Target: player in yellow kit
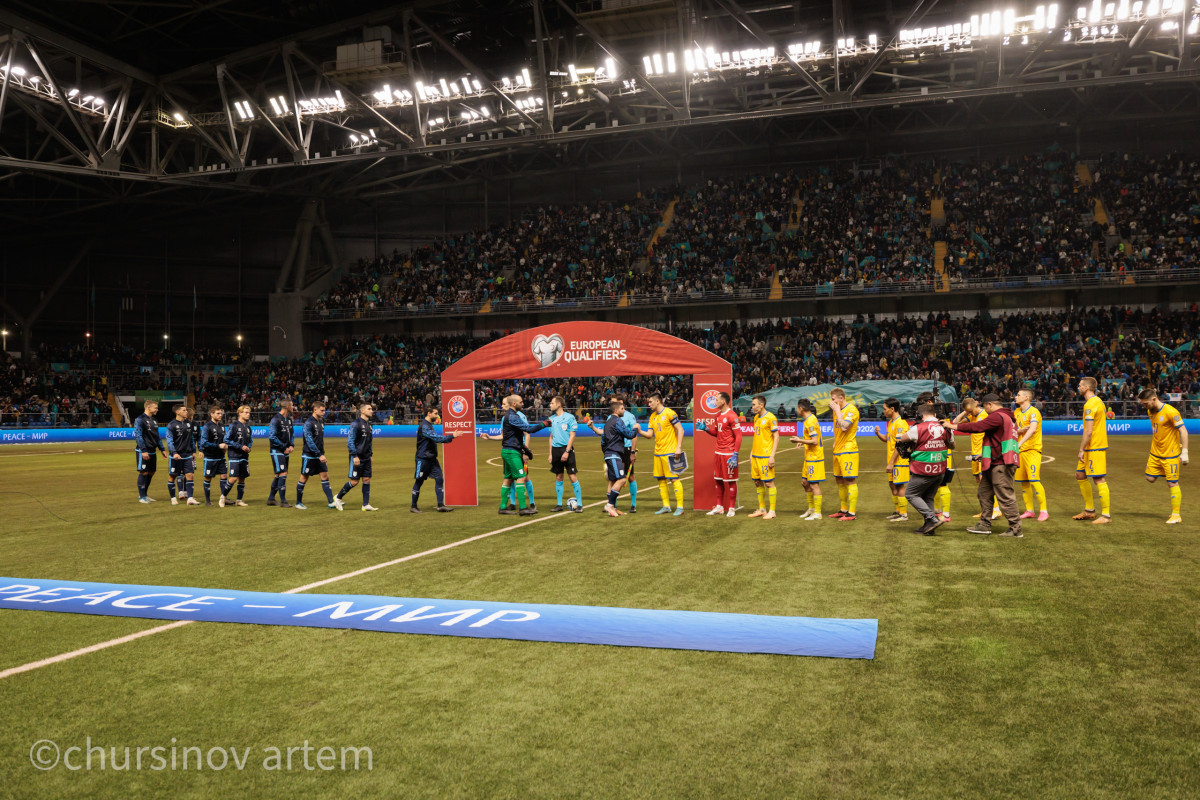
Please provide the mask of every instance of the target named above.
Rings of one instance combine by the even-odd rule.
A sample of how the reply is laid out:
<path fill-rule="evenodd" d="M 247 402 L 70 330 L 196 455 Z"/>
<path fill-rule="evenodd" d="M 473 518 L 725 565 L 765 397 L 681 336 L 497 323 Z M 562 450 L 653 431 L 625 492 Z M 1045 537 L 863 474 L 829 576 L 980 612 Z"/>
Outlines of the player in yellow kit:
<path fill-rule="evenodd" d="M 809 520 L 818 520 L 822 518 L 822 496 L 820 484 L 825 480 L 825 470 L 823 456 L 823 444 L 820 426 L 812 402 L 806 399 L 800 399 L 796 405 L 800 422 L 799 435 L 791 437 L 790 441 L 804 448 L 804 466 L 802 472 L 802 483 L 807 496 L 808 508 L 802 519 Z"/>
<path fill-rule="evenodd" d="M 856 517 L 856 509 L 859 490 L 856 482 L 859 472 L 859 450 L 857 442 L 857 428 L 860 416 L 859 412 L 853 403 L 848 402 L 844 390 L 840 388 L 831 390 L 829 403 L 834 423 L 833 473 L 838 486 L 839 498 L 839 511 L 829 517 L 841 521 L 854 521 Z"/>
<path fill-rule="evenodd" d="M 671 468 L 668 457 L 682 453 L 683 428 L 677 414 L 663 404 L 661 395 L 653 394 L 647 400 L 651 412 L 646 431 L 638 430 L 640 436 L 654 439 L 653 474 L 658 481 L 663 506 L 655 515 L 672 513 L 669 487 L 673 489 L 676 501 L 675 517 L 684 513 L 683 488 L 678 476 Z"/>
<path fill-rule="evenodd" d="M 907 509 L 907 501 L 904 494 L 905 486 L 909 480 L 909 460 L 898 455 L 896 447 L 896 443 L 902 435 L 906 434 L 910 426 L 901 413 L 900 401 L 895 398 L 889 398 L 883 402 L 883 413 L 887 421 L 886 432 L 876 429 L 876 436 L 886 443 L 886 473 L 890 492 L 893 497 L 894 512 L 885 519 L 890 522 L 904 522 L 908 520 Z"/>
<path fill-rule="evenodd" d="M 963 409 L 952 422 L 956 424 L 966 421 L 977 422 L 986 418 L 987 414 L 975 398 L 964 398 L 962 405 Z M 984 434 L 970 434 L 971 460 L 972 473 L 978 485 L 981 479 L 981 462 Z M 1001 517 L 998 502 L 993 505 L 992 520 Z M 948 502 L 942 511 L 949 513 Z M 972 518 L 979 518 L 981 514 L 975 514 Z"/>
<path fill-rule="evenodd" d="M 1166 478 L 1171 498 L 1171 514 L 1166 524 L 1181 524 L 1181 490 L 1179 483 L 1181 467 L 1188 465 L 1188 434 L 1180 413 L 1172 406 L 1161 402 L 1153 388 L 1142 391 L 1137 398 L 1150 417 L 1153 433 L 1150 453 L 1145 470 L 1147 482 L 1153 483 L 1160 477 Z"/>
<path fill-rule="evenodd" d="M 1092 520 L 1094 524 L 1107 524 L 1111 522 L 1110 492 L 1106 480 L 1106 452 L 1108 448 L 1105 404 L 1096 394 L 1098 383 L 1094 377 L 1082 377 L 1076 390 L 1085 398 L 1083 417 L 1083 430 L 1076 470 L 1076 476 L 1084 500 L 1085 510 L 1071 518 L 1075 520 Z M 1093 483 L 1100 500 L 1100 516 L 1097 517 L 1092 488 L 1089 480 Z"/>
<path fill-rule="evenodd" d="M 1040 478 L 1040 468 L 1042 456 L 1042 417 L 1040 411 L 1032 405 L 1034 394 L 1030 388 L 1019 390 L 1016 397 L 1017 407 L 1014 413 L 1019 441 L 1019 464 L 1014 478 L 1015 482 L 1022 484 L 1023 494 L 1026 510 L 1021 516 L 1021 520 L 1037 517 L 1039 522 L 1048 521 L 1049 515 L 1045 491 Z M 1035 497 L 1038 511 L 1034 511 Z"/>
<path fill-rule="evenodd" d="M 765 409 L 766 399 L 763 395 L 756 395 L 752 398 L 751 409 L 754 415 L 751 459 L 751 476 L 755 483 L 758 500 L 758 509 L 748 516 L 772 519 L 776 517 L 775 461 L 779 439 L 777 417 Z"/>

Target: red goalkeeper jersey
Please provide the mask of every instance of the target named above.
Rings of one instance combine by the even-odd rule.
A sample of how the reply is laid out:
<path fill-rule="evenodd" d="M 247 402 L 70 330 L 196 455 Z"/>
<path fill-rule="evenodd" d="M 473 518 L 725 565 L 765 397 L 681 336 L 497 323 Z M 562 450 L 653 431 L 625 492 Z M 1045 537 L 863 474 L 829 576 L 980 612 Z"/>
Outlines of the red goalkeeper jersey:
<path fill-rule="evenodd" d="M 736 412 L 732 409 L 728 409 L 723 413 L 717 416 L 714 422 L 709 424 L 706 432 L 716 437 L 716 453 L 727 455 L 738 453 L 741 444 L 742 434 L 740 425 Z"/>

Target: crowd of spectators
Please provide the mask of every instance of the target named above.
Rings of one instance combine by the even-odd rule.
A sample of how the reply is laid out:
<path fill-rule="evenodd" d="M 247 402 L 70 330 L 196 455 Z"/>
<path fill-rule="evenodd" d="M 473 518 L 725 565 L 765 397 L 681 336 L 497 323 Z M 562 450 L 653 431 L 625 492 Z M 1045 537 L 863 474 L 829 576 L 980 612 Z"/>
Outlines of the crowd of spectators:
<path fill-rule="evenodd" d="M 627 291 L 643 302 L 680 300 L 747 289 L 813 287 L 814 292 L 890 287 L 935 279 L 935 241 L 948 243 L 946 267 L 951 283 L 1036 276 L 1047 280 L 1081 274 L 1117 280 L 1128 270 L 1200 267 L 1200 167 L 1194 157 L 1105 156 L 1096 163 L 1093 183 L 1084 179 L 1074 154 L 1051 148 L 997 160 L 884 160 L 744 177 L 717 178 L 639 195 L 626 203 L 602 201 L 533 209 L 507 225 L 456 235 L 404 254 L 398 252 L 358 266 L 312 305 L 315 311 L 394 308 L 429 312 L 435 305 L 505 301 L 540 304 L 599 299 L 615 303 Z M 930 215 L 932 199 L 943 199 L 945 225 L 935 224 Z M 671 223 L 657 240 L 650 239 L 674 199 Z M 1097 198 L 1109 212 L 1108 228 L 1095 215 Z"/>
<path fill-rule="evenodd" d="M 776 387 L 844 383 L 863 380 L 919 380 L 949 384 L 962 396 L 996 392 L 1011 398 L 1019 388 L 1032 387 L 1051 415 L 1072 417 L 1080 411 L 1075 385 L 1082 374 L 1096 377 L 1119 413 L 1136 416 L 1135 392 L 1148 386 L 1188 396 L 1188 409 L 1200 402 L 1200 370 L 1194 349 L 1200 336 L 1200 311 L 1195 304 L 1190 309 L 1171 312 L 1116 308 L 963 317 L 944 314 L 893 318 L 798 318 L 749 324 L 725 321 L 706 327 L 675 327 L 670 333 L 697 344 L 732 362 L 735 395 L 750 394 Z M 305 409 L 318 399 L 327 404 L 331 421 L 348 419 L 357 403 L 372 402 L 383 421 L 414 420 L 440 401 L 440 372 L 490 340 L 457 335 L 425 338 L 390 335 L 327 341 L 303 358 L 290 361 L 246 361 L 235 368 L 186 373 L 187 389 L 201 408 L 216 404 L 228 408 L 249 405 L 261 421 L 286 397 Z M 79 424 L 73 414 L 111 414 L 107 400 L 110 377 L 102 366 L 61 372 L 53 364 L 24 362 L 5 355 L 0 363 L 0 424 L 13 424 L 15 414 L 34 414 L 25 424 Z M 638 377 L 477 382 L 477 409 L 480 420 L 496 419 L 502 396 L 521 393 L 533 414 L 545 413 L 551 396 L 561 394 L 572 408 L 600 409 L 615 390 L 628 395 L 634 407 L 643 408 L 650 393 L 662 393 L 667 404 L 684 411 L 691 400 L 691 376 Z"/>

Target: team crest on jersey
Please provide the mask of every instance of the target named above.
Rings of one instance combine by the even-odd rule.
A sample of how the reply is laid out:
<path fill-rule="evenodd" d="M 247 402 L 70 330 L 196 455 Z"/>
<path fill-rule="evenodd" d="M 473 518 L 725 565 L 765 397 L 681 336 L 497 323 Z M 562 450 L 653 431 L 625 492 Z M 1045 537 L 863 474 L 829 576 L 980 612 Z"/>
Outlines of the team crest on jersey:
<path fill-rule="evenodd" d="M 466 413 L 468 406 L 466 399 L 460 395 L 455 395 L 448 400 L 447 407 L 450 414 L 455 417 L 461 417 Z"/>
<path fill-rule="evenodd" d="M 555 333 L 548 336 L 540 334 L 533 340 L 531 348 L 532 355 L 540 362 L 542 370 L 556 363 L 562 356 L 565 350 L 565 344 L 562 335 Z"/>
<path fill-rule="evenodd" d="M 701 404 L 703 409 L 710 414 L 716 414 L 719 408 L 720 394 L 717 390 L 709 390 L 702 395 Z"/>

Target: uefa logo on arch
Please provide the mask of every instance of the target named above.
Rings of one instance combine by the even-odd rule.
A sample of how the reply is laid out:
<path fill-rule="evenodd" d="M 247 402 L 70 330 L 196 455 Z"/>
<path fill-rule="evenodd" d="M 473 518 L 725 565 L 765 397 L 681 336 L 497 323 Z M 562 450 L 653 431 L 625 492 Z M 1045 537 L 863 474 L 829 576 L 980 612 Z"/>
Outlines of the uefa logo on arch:
<path fill-rule="evenodd" d="M 468 406 L 467 400 L 462 395 L 455 395 L 448 400 L 447 408 L 451 416 L 461 418 L 467 412 Z"/>
<path fill-rule="evenodd" d="M 562 357 L 565 350 L 565 343 L 563 337 L 557 333 L 553 333 L 548 336 L 540 334 L 533 340 L 531 347 L 533 357 L 537 359 L 543 370 L 555 363 Z"/>
<path fill-rule="evenodd" d="M 708 390 L 702 395 L 701 402 L 702 409 L 707 413 L 715 415 L 719 411 L 720 392 L 716 390 Z"/>

